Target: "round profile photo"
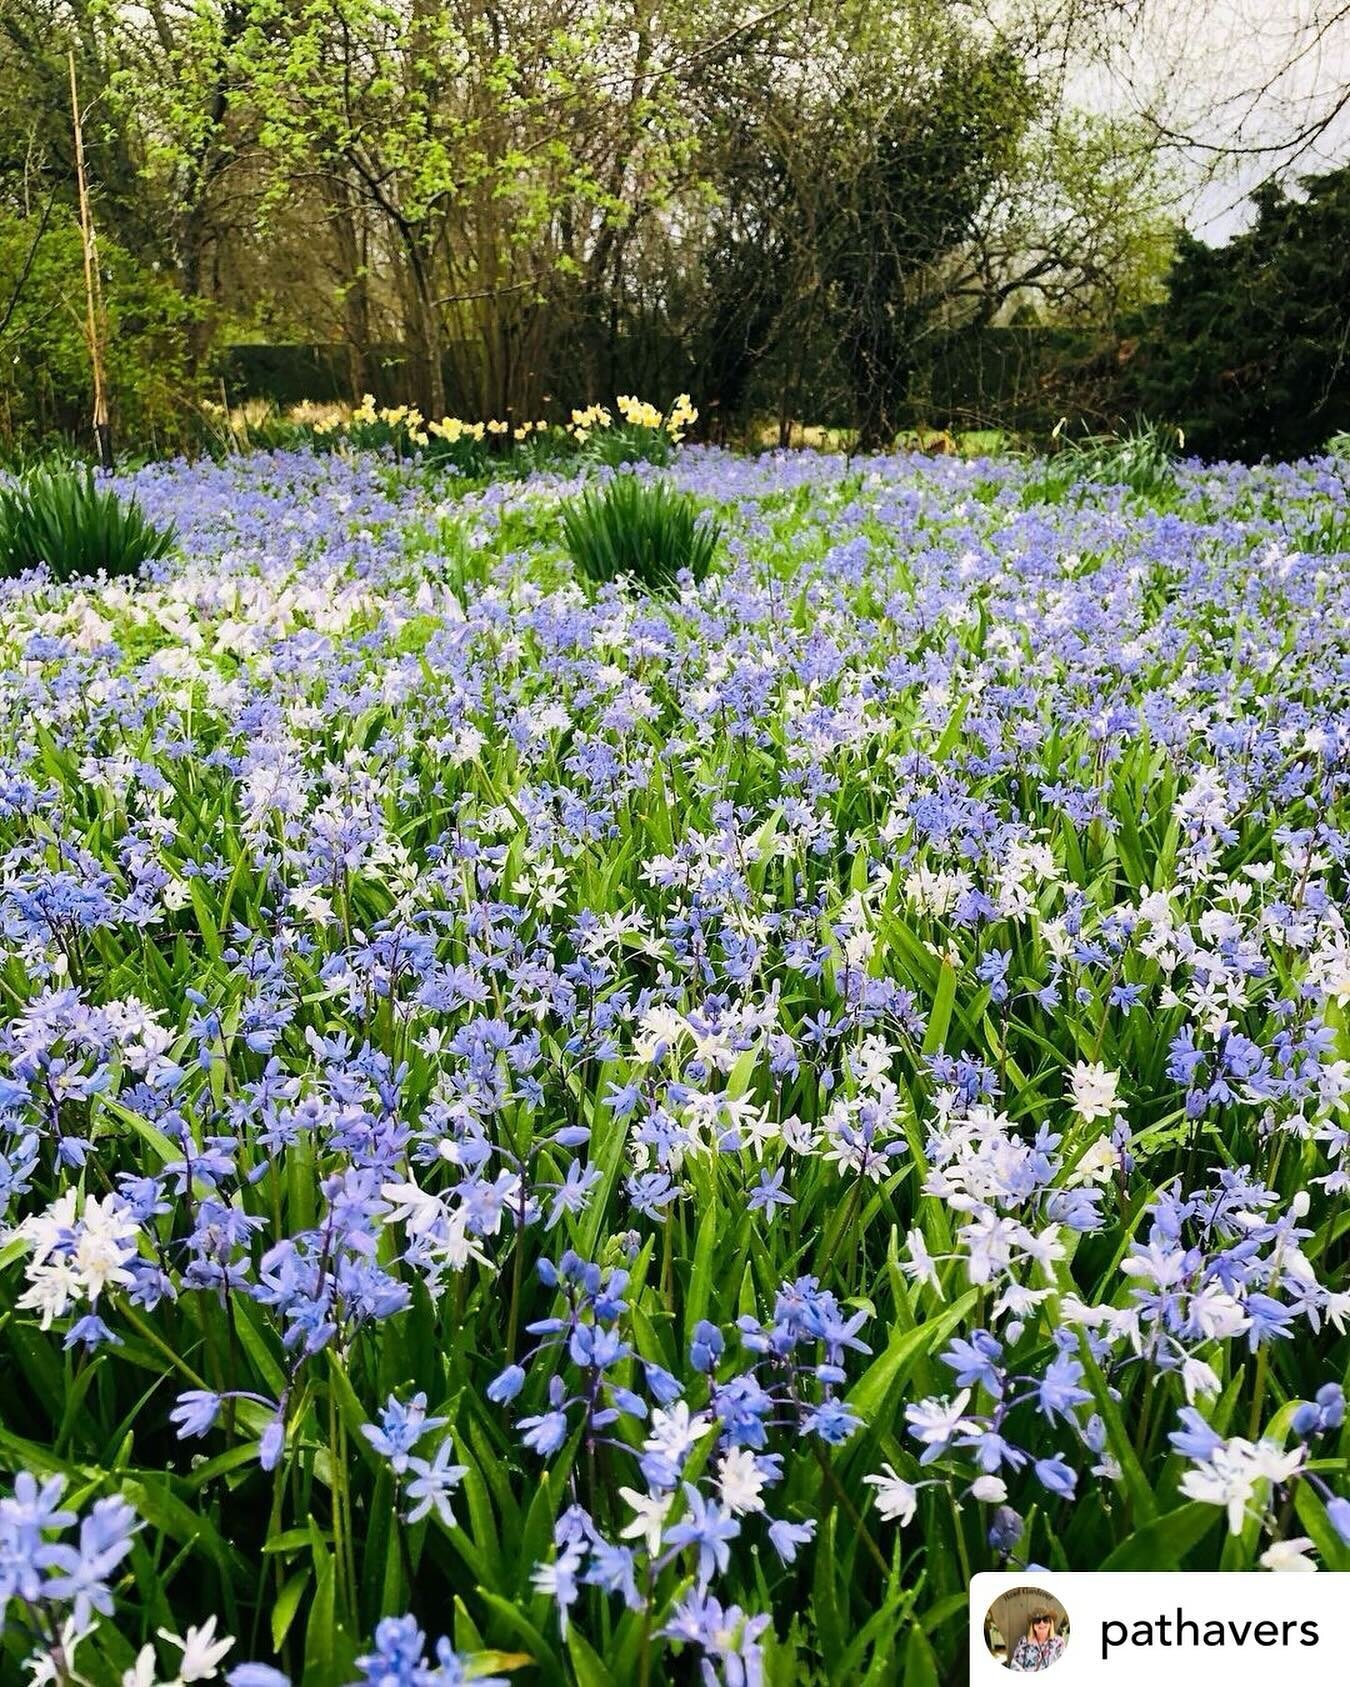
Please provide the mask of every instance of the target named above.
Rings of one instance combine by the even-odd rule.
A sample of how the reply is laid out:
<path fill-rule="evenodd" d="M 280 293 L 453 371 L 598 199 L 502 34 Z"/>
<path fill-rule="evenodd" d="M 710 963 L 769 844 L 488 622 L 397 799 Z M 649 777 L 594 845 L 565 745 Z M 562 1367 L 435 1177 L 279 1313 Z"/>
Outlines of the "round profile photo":
<path fill-rule="evenodd" d="M 984 1621 L 984 1638 L 991 1656 L 1011 1671 L 1021 1673 L 1039 1672 L 1052 1667 L 1064 1654 L 1070 1638 L 1069 1616 L 1063 1604 L 1043 1589 L 1032 1586 L 1014 1588 L 1000 1595 L 991 1605 Z"/>

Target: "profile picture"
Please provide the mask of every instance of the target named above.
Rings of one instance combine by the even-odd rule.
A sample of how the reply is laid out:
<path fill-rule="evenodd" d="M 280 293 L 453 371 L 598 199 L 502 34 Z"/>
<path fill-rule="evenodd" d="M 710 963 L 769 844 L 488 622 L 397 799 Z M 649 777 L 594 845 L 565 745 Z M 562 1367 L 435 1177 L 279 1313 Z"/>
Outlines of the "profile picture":
<path fill-rule="evenodd" d="M 985 1618 L 984 1635 L 987 1648 L 995 1660 L 1014 1672 L 1031 1673 L 1051 1668 L 1063 1655 L 1069 1642 L 1070 1624 L 1067 1610 L 1058 1599 L 1041 1588 L 1027 1586 L 1012 1589 L 1002 1594 L 992 1603 Z"/>

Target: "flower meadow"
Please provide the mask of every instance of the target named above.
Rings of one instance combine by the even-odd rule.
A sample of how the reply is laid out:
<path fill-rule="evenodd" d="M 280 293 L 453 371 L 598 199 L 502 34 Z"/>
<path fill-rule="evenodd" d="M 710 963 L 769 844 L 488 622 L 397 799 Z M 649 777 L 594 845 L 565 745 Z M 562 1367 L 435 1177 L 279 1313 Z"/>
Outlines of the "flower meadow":
<path fill-rule="evenodd" d="M 1157 493 L 1053 479 L 1022 462 L 735 455 L 685 445 L 663 471 L 721 523 L 715 566 L 659 595 L 575 577 L 559 534 L 578 468 L 474 483 L 380 451 L 277 452 L 147 467 L 117 483 L 179 542 L 135 579 L 57 584 L 39 570 L 0 583 L 0 1593 L 4 1679 L 132 1687 L 219 1680 L 236 1687 L 449 1687 L 456 1682 L 874 1684 L 963 1678 L 969 1576 L 982 1568 L 1347 1570 L 1350 1241 L 1350 470 L 1332 458 L 1256 470 L 1182 463 Z"/>

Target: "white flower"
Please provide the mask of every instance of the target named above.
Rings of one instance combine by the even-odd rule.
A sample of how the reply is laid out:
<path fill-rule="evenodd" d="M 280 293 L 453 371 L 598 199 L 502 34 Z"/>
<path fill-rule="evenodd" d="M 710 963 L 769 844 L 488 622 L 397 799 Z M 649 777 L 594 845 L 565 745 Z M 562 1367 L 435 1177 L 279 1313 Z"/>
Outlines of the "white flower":
<path fill-rule="evenodd" d="M 881 1472 L 866 1476 L 863 1482 L 876 1488 L 878 1510 L 884 1521 L 897 1521 L 903 1528 L 911 1521 L 917 1508 L 917 1488 L 899 1477 L 888 1462 L 882 1466 Z"/>
<path fill-rule="evenodd" d="M 1107 1137 L 1103 1136 L 1093 1143 L 1080 1158 L 1074 1167 L 1069 1182 L 1074 1185 L 1089 1182 L 1108 1183 L 1120 1164 L 1120 1157 L 1118 1151 Z"/>
<path fill-rule="evenodd" d="M 1078 1062 L 1070 1075 L 1074 1109 L 1085 1122 L 1112 1117 L 1117 1108 L 1117 1090 L 1120 1074 L 1108 1070 L 1103 1064 Z"/>
<path fill-rule="evenodd" d="M 445 1216 L 445 1206 L 439 1197 L 423 1190 L 411 1179 L 406 1182 L 391 1181 L 381 1186 L 381 1196 L 392 1205 L 387 1217 L 389 1223 L 405 1221 L 409 1236 L 419 1236 L 432 1233 Z"/>
<path fill-rule="evenodd" d="M 29 1216 L 17 1228 L 13 1234 L 24 1238 L 30 1246 L 33 1266 L 40 1266 L 75 1226 L 77 1193 L 74 1187 L 70 1187 L 42 1213 Z"/>
<path fill-rule="evenodd" d="M 1273 1571 L 1316 1572 L 1319 1567 L 1306 1556 L 1315 1546 L 1309 1537 L 1298 1537 L 1273 1543 L 1258 1559 L 1263 1568 Z"/>
<path fill-rule="evenodd" d="M 1001 1503 L 1006 1500 L 1008 1491 L 1003 1479 L 995 1475 L 985 1474 L 976 1479 L 969 1489 L 970 1496 L 985 1503 Z"/>
<path fill-rule="evenodd" d="M 50 1263 L 35 1267 L 30 1265 L 27 1272 L 30 1285 L 16 1303 L 20 1309 L 37 1311 L 40 1315 L 40 1328 L 50 1330 L 54 1318 L 63 1316 L 71 1302 L 80 1300 L 84 1293 L 84 1277 L 68 1260 L 55 1260 Z"/>
<path fill-rule="evenodd" d="M 763 1510 L 762 1492 L 765 1479 L 752 1452 L 744 1448 L 734 1448 L 722 1457 L 718 1467 L 718 1482 L 723 1504 L 735 1515 Z"/>
<path fill-rule="evenodd" d="M 914 1437 L 931 1447 L 942 1447 L 963 1427 L 964 1413 L 972 1391 L 968 1388 L 963 1390 L 952 1400 L 931 1397 L 906 1407 L 905 1415 Z"/>
<path fill-rule="evenodd" d="M 1190 1320 L 1193 1327 L 1206 1339 L 1227 1340 L 1241 1333 L 1248 1327 L 1250 1320 L 1237 1299 L 1212 1283 L 1190 1300 Z"/>
<path fill-rule="evenodd" d="M 29 1687 L 64 1687 L 67 1680 L 80 1678 L 63 1673 L 58 1677 L 56 1651 L 44 1643 L 25 1662 L 24 1667 L 28 1673 Z M 73 1616 L 63 1622 L 59 1637 L 59 1655 L 63 1657 L 68 1668 L 73 1667 L 77 1648 L 93 1633 L 93 1624 L 77 1630 Z M 135 1681 L 129 1687 L 153 1687 L 152 1677 L 150 1682 Z M 128 1687 L 129 1672 L 124 1678 L 124 1687 Z"/>
<path fill-rule="evenodd" d="M 189 1626 L 185 1637 L 179 1637 L 162 1628 L 158 1630 L 159 1636 L 170 1644 L 180 1648 L 183 1654 L 176 1681 L 181 1684 L 214 1679 L 218 1672 L 216 1667 L 234 1644 L 234 1638 L 227 1636 L 217 1642 L 215 1638 L 216 1618 L 213 1614 L 201 1627 Z"/>
<path fill-rule="evenodd" d="M 1302 1463 L 1307 1449 L 1302 1445 L 1286 1453 L 1269 1441 L 1254 1444 L 1242 1437 L 1235 1437 L 1215 1449 L 1211 1455 L 1182 1477 L 1180 1488 L 1189 1498 L 1225 1507 L 1227 1514 L 1230 1534 L 1239 1534 L 1243 1529 L 1249 1504 L 1255 1499 L 1259 1482 L 1279 1483 L 1287 1479 Z"/>
<path fill-rule="evenodd" d="M 659 1554 L 665 1521 L 673 1503 L 674 1493 L 650 1494 L 623 1487 L 618 1490 L 621 1498 L 634 1510 L 635 1517 L 619 1531 L 622 1539 L 643 1540 L 649 1554 L 653 1556 Z"/>
<path fill-rule="evenodd" d="M 1193 1404 L 1197 1393 L 1205 1398 L 1216 1398 L 1220 1391 L 1221 1385 L 1217 1372 L 1206 1362 L 1191 1356 L 1182 1361 L 1181 1376 L 1188 1404 Z"/>
<path fill-rule="evenodd" d="M 125 1285 L 135 1280 L 125 1266 L 136 1254 L 135 1244 L 126 1245 L 136 1234 L 138 1227 L 119 1197 L 111 1195 L 104 1198 L 90 1197 L 86 1202 L 75 1252 L 75 1262 L 83 1275 L 91 1304 L 108 1284 Z"/>
<path fill-rule="evenodd" d="M 909 1279 L 917 1284 L 928 1284 L 942 1297 L 937 1265 L 928 1250 L 925 1237 L 919 1229 L 915 1228 L 908 1232 L 906 1240 L 908 1259 L 900 1262 L 900 1269 Z"/>
<path fill-rule="evenodd" d="M 652 1412 L 651 1433 L 644 1443 L 645 1451 L 663 1456 L 677 1467 L 712 1425 L 708 1414 L 691 1414 L 686 1402 L 678 1400 L 669 1411 L 658 1407 Z"/>
<path fill-rule="evenodd" d="M 123 1672 L 121 1687 L 154 1687 L 156 1679 L 156 1662 L 154 1648 L 150 1643 L 146 1643 L 141 1649 L 134 1664 Z"/>

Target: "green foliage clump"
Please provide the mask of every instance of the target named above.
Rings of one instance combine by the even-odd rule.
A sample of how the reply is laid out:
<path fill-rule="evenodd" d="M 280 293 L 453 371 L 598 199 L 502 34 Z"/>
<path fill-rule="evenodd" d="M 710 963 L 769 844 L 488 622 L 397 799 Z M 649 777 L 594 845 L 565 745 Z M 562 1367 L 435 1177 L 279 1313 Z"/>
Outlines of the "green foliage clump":
<path fill-rule="evenodd" d="M 576 569 L 591 582 L 601 585 L 626 578 L 650 592 L 674 592 L 679 574 L 686 569 L 697 584 L 708 576 L 722 532 L 721 523 L 705 514 L 692 496 L 679 492 L 667 481 L 647 482 L 630 473 L 619 473 L 599 493 L 592 488 L 561 506 L 564 543 Z"/>
<path fill-rule="evenodd" d="M 625 423 L 619 423 L 592 433 L 582 448 L 583 460 L 598 466 L 616 468 L 644 462 L 660 467 L 667 467 L 675 456 L 676 444 L 664 430 Z"/>
<path fill-rule="evenodd" d="M 32 442 L 55 436 L 78 437 L 87 433 L 92 407 L 92 376 L 83 319 L 84 280 L 81 235 L 72 213 L 59 208 L 45 218 L 13 215 L 0 206 L 0 439 Z M 167 453 L 185 444 L 195 412 L 188 335 L 198 308 L 164 275 L 140 261 L 105 232 L 98 247 L 105 308 L 105 354 L 114 437 L 134 440 L 138 449 Z"/>
<path fill-rule="evenodd" d="M 176 543 L 176 531 L 150 523 L 135 500 L 124 501 L 110 488 L 100 486 L 92 471 L 64 473 L 34 472 L 12 486 L 0 487 L 0 576 L 9 577 L 46 565 L 57 581 L 101 572 L 110 577 L 133 574 L 144 561 L 165 557 Z"/>
<path fill-rule="evenodd" d="M 1142 499 L 1166 503 L 1176 494 L 1175 462 L 1184 442 L 1184 432 L 1170 424 L 1142 419 L 1124 433 L 1099 434 L 1064 440 L 1056 452 L 1037 461 L 1035 472 L 1029 477 L 1023 492 L 1023 505 L 1064 502 L 1074 497 L 1078 488 L 1121 486 Z"/>

